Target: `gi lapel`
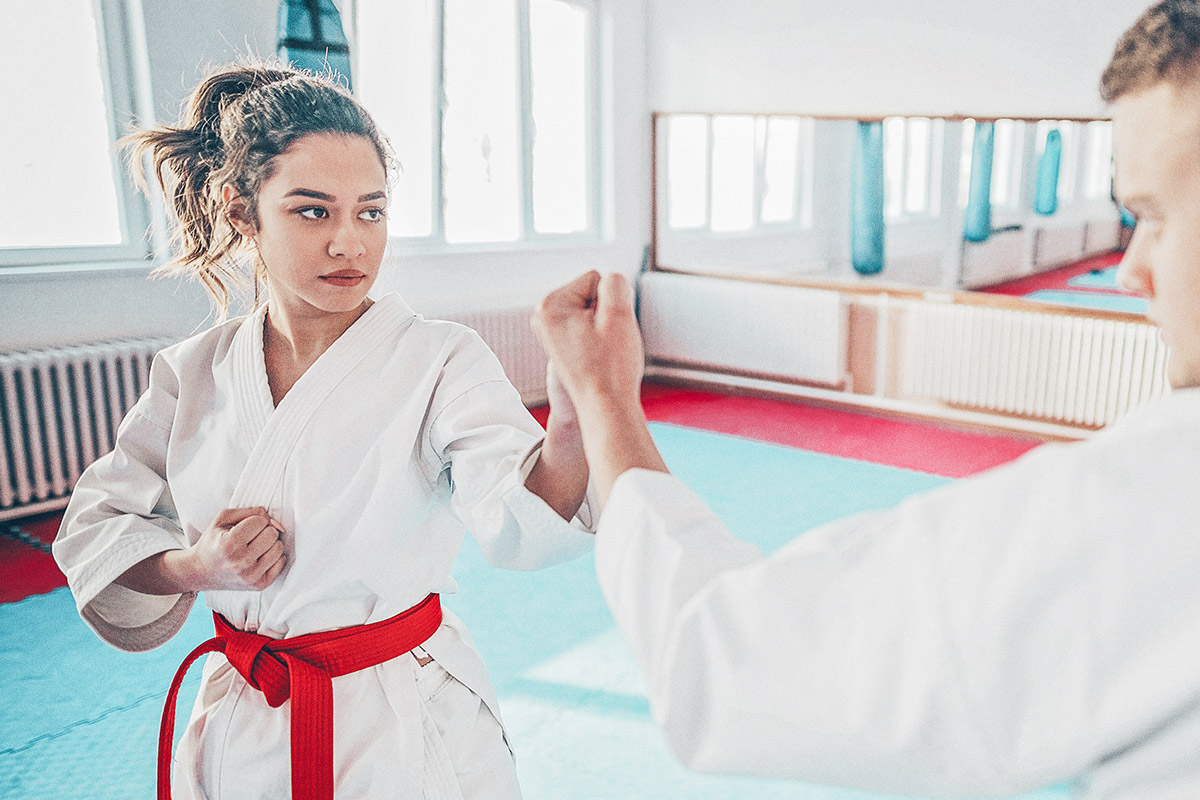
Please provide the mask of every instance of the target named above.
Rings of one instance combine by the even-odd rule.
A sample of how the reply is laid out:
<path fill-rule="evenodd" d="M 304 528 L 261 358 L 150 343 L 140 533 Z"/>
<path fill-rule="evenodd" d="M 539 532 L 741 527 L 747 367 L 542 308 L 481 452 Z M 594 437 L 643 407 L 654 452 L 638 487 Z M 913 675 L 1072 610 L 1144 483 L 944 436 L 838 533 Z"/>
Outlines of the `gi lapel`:
<path fill-rule="evenodd" d="M 349 375 L 374 348 L 394 337 L 415 315 L 396 294 L 389 294 L 377 301 L 323 353 L 295 384 L 276 408 L 272 411 L 262 352 L 262 328 L 265 309 L 261 309 L 246 319 L 236 335 L 235 393 L 243 432 L 253 444 L 250 455 L 242 470 L 229 503 L 231 509 L 259 505 L 268 507 L 282 479 L 290 454 L 315 412 L 338 384 Z"/>

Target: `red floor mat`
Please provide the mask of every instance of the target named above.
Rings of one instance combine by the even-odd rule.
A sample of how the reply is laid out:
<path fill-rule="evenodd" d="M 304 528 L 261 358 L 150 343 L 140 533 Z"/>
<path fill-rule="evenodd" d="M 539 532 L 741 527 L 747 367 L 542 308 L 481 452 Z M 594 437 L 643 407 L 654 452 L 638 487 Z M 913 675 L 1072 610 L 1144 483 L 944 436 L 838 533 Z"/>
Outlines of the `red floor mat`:
<path fill-rule="evenodd" d="M 721 394 L 647 384 L 643 389 L 642 401 L 648 419 L 787 445 L 823 453 L 953 477 L 964 477 L 1014 459 L 1041 443 L 1037 438 L 962 429 L 861 411 L 825 407 L 793 401 Z M 532 411 L 544 426 L 547 413 L 546 406 Z"/>
<path fill-rule="evenodd" d="M 1117 252 L 1096 257 L 1044 272 L 983 288 L 977 291 L 1014 296 L 1024 296 L 1039 290 L 1061 290 L 1074 288 L 1066 283 L 1069 279 L 1092 270 L 1101 270 L 1120 263 L 1123 253 Z"/>
<path fill-rule="evenodd" d="M 66 584 L 66 580 L 49 553 L 43 551 L 37 544 L 48 545 L 57 533 L 60 515 L 56 513 L 0 524 L 3 530 L 16 527 L 33 540 L 30 544 L 5 535 L 0 535 L 0 602 L 12 602 L 30 595 L 48 592 Z"/>
<path fill-rule="evenodd" d="M 1040 442 L 1031 437 L 972 431 L 860 411 L 831 408 L 791 401 L 722 394 L 647 384 L 643 390 L 643 405 L 650 420 L 734 435 L 828 454 L 953 477 L 963 477 L 1008 461 L 1035 447 Z M 34 545 L 0 535 L 0 602 L 11 602 L 33 594 L 48 592 L 67 583 L 50 555 Z M 2 524 L 15 525 L 37 542 L 49 544 L 57 533 L 60 515 L 53 514 Z M 544 406 L 531 411 L 544 426 L 549 409 Z"/>

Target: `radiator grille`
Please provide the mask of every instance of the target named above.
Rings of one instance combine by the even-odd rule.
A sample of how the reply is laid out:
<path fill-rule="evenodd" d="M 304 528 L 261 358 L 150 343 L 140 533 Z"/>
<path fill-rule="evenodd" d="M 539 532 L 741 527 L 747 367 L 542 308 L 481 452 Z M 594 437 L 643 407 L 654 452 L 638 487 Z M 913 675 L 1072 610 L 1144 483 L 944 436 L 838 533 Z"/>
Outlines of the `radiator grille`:
<path fill-rule="evenodd" d="M 0 511 L 67 496 L 82 470 L 91 462 L 112 449 L 118 424 L 147 386 L 151 359 L 156 352 L 174 341 L 170 339 L 145 339 L 109 342 L 0 355 L 0 436 L 4 440 L 0 457 Z"/>
<path fill-rule="evenodd" d="M 1104 426 L 1141 403 L 1166 391 L 1166 348 L 1151 324 L 945 303 L 911 302 L 905 304 L 905 344 L 900 366 L 902 390 L 907 397 L 940 401 L 959 406 L 1091 427 Z"/>
<path fill-rule="evenodd" d="M 640 318 L 648 358 L 655 362 L 692 365 L 753 375 L 777 377 L 824 386 L 842 387 L 847 374 L 847 307 L 837 291 L 783 286 L 650 271 L 641 278 Z"/>
<path fill-rule="evenodd" d="M 518 390 L 525 405 L 537 405 L 546 402 L 546 377 L 547 359 L 530 326 L 530 321 L 533 311 L 532 307 L 515 307 L 506 309 L 459 313 L 448 316 L 452 320 L 473 328 L 498 357 L 509 379 Z"/>

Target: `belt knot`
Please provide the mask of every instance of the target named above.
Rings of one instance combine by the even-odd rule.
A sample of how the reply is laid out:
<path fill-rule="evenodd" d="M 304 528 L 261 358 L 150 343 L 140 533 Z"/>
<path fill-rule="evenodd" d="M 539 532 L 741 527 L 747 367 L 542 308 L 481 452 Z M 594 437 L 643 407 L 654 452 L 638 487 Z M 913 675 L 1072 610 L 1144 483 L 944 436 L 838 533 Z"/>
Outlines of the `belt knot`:
<path fill-rule="evenodd" d="M 291 691 L 288 666 L 285 661 L 272 651 L 271 647 L 275 640 L 258 634 L 234 630 L 226 635 L 225 655 L 235 669 L 250 686 L 262 692 L 270 707 L 279 707 L 290 697 Z"/>

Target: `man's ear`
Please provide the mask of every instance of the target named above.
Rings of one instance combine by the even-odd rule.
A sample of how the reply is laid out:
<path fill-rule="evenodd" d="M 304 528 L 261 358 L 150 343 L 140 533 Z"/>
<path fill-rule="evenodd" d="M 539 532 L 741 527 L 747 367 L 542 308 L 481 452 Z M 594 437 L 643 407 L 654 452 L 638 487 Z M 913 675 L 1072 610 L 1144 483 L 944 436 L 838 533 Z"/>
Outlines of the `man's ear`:
<path fill-rule="evenodd" d="M 252 238 L 257 234 L 257 227 L 250 213 L 246 198 L 238 193 L 233 185 L 227 183 L 222 186 L 222 203 L 223 209 L 230 223 L 243 237 Z"/>

